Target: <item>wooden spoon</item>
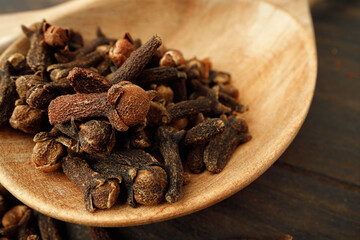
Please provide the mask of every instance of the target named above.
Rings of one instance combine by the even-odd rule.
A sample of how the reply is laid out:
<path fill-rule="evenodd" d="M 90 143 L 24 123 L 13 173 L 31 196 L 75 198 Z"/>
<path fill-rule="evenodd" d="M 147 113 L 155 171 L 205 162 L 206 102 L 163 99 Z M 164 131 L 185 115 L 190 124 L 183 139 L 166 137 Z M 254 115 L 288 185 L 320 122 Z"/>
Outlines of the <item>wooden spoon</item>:
<path fill-rule="evenodd" d="M 173 204 L 164 203 L 156 206 L 140 206 L 136 208 L 129 207 L 124 203 L 119 204 L 110 209 L 88 213 L 85 209 L 81 192 L 66 177 L 62 172 L 44 173 L 36 170 L 30 160 L 33 146 L 32 136 L 7 128 L 0 129 L 0 182 L 15 196 L 29 206 L 49 216 L 69 222 L 87 225 L 108 226 L 130 226 L 160 221 L 188 214 L 208 207 L 232 195 L 252 182 L 274 163 L 291 142 L 299 130 L 307 114 L 314 91 L 317 65 L 313 34 L 306 1 L 301 3 L 304 20 L 297 20 L 281 8 L 266 2 L 242 0 L 228 1 L 214 0 L 210 1 L 194 0 L 185 2 L 181 1 L 150 1 L 145 4 L 139 0 L 131 1 L 90 1 L 73 11 L 64 9 L 48 21 L 56 25 L 70 27 L 83 33 L 86 41 L 94 37 L 96 27 L 100 26 L 107 36 L 120 37 L 125 31 L 146 41 L 154 32 L 161 36 L 167 47 L 181 50 L 187 59 L 196 56 L 201 59 L 207 57 L 211 59 L 214 69 L 230 72 L 235 86 L 240 90 L 240 102 L 249 105 L 249 111 L 244 115 L 249 125 L 252 140 L 238 148 L 223 171 L 218 174 L 204 173 L 192 176 L 189 184 L 185 186 L 181 200 Z M 26 40 L 21 38 L 10 46 L 0 57 L 0 66 L 10 54 L 27 48 Z"/>

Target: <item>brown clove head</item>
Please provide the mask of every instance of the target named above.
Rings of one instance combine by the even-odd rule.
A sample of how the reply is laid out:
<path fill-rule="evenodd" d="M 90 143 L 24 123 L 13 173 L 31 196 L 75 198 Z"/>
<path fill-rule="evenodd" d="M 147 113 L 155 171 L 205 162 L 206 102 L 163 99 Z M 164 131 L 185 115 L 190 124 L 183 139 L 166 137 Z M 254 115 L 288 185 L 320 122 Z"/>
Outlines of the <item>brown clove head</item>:
<path fill-rule="evenodd" d="M 165 171 L 161 167 L 157 166 L 154 166 L 147 169 L 139 170 L 135 179 L 133 187 L 135 200 L 140 204 L 147 205 L 154 205 L 159 203 L 163 200 L 168 181 L 167 180 L 167 175 Z"/>
<path fill-rule="evenodd" d="M 115 203 L 117 199 L 120 192 L 120 187 L 117 180 L 108 180 L 103 184 L 93 190 L 92 189 L 91 195 L 93 204 L 96 208 L 100 209 L 104 209 L 111 208 Z"/>
<path fill-rule="evenodd" d="M 26 239 L 27 240 L 40 240 L 40 237 L 39 236 L 35 234 L 30 234 L 32 235 L 28 235 Z"/>
<path fill-rule="evenodd" d="M 17 78 L 15 82 L 16 88 L 16 90 L 18 94 L 21 99 L 26 99 L 27 91 L 31 88 L 38 85 L 42 84 L 42 80 L 39 75 L 33 74 L 35 75 L 24 75 Z"/>
<path fill-rule="evenodd" d="M 165 103 L 169 103 L 173 102 L 174 96 L 174 92 L 171 88 L 171 87 L 163 85 L 161 85 L 156 87 L 156 91 L 158 92 L 157 99 L 163 99 L 167 102 Z"/>
<path fill-rule="evenodd" d="M 41 141 L 36 143 L 33 149 L 32 158 L 33 163 L 34 163 L 36 168 L 44 172 L 51 172 L 57 170 L 61 165 L 61 161 L 60 161 L 65 152 L 65 150 L 62 144 L 58 143 L 57 141 L 53 139 L 48 139 L 50 140 Z"/>
<path fill-rule="evenodd" d="M 15 107 L 15 108 L 9 121 L 12 127 L 16 129 L 20 130 L 26 133 L 36 133 L 40 131 L 41 129 L 42 117 L 42 113 L 40 110 L 31 108 L 27 105 L 19 105 Z"/>
<path fill-rule="evenodd" d="M 170 126 L 178 130 L 184 130 L 187 126 L 189 122 L 187 117 L 183 117 L 183 118 L 174 119 L 169 123 L 169 127 Z"/>
<path fill-rule="evenodd" d="M 41 85 L 34 86 L 29 89 L 26 94 L 26 103 L 32 108 L 43 110 L 46 110 L 51 100 L 55 98 L 56 96 L 55 92 L 48 90 L 43 84 L 39 84 Z"/>
<path fill-rule="evenodd" d="M 94 212 L 96 208 L 109 208 L 115 203 L 120 191 L 119 183 L 121 182 L 122 178 L 118 176 L 105 176 L 98 173 L 92 170 L 87 162 L 79 157 L 68 154 L 68 157 L 63 158 L 62 165 L 63 171 L 70 180 L 78 187 L 79 187 L 84 195 L 84 201 L 86 209 L 90 212 Z"/>
<path fill-rule="evenodd" d="M 211 63 L 208 59 L 200 60 L 196 59 L 198 58 L 194 58 L 186 62 L 186 70 L 188 74 L 191 79 L 198 79 L 203 82 L 205 83 L 206 81 L 209 77 L 209 75 L 211 67 Z"/>
<path fill-rule="evenodd" d="M 5 213 L 2 219 L 2 224 L 5 228 L 8 227 L 13 226 L 18 224 L 25 214 L 25 212 L 29 209 L 27 206 L 23 205 L 17 205 L 12 208 Z"/>
<path fill-rule="evenodd" d="M 109 51 L 109 56 L 113 62 L 117 67 L 120 67 L 129 57 L 132 52 L 136 50 L 136 48 L 131 37 L 129 33 L 126 33 L 122 39 L 119 39 Z"/>
<path fill-rule="evenodd" d="M 84 123 L 79 126 L 79 141 L 81 146 L 84 151 L 88 153 L 105 152 L 110 152 L 113 148 L 115 144 L 115 135 L 114 128 L 108 122 L 100 120 L 91 120 L 85 123 Z"/>
<path fill-rule="evenodd" d="M 150 107 L 147 116 L 147 125 L 163 125 L 169 123 L 170 119 L 170 117 L 163 103 L 151 101 L 150 103 Z"/>
<path fill-rule="evenodd" d="M 177 50 L 170 50 L 166 51 L 160 60 L 159 65 L 162 66 L 176 67 L 185 64 L 185 60 L 181 52 Z"/>
<path fill-rule="evenodd" d="M 119 83 L 112 86 L 109 90 L 107 94 L 107 98 L 108 102 L 113 108 L 115 113 L 114 115 L 118 115 L 121 120 L 127 127 L 134 126 L 138 124 L 143 122 L 149 110 L 150 106 L 150 100 L 145 90 L 138 86 L 126 81 L 124 81 Z M 109 119 L 111 123 L 112 119 Z"/>
<path fill-rule="evenodd" d="M 69 42 L 70 38 L 70 30 L 68 29 L 64 29 L 60 27 L 52 25 L 46 22 L 43 25 L 44 38 L 43 42 L 52 47 L 64 48 L 67 43 Z"/>
<path fill-rule="evenodd" d="M 25 69 L 26 67 L 26 59 L 24 55 L 20 53 L 13 53 L 7 60 L 11 65 L 14 69 L 15 71 L 19 72 Z"/>

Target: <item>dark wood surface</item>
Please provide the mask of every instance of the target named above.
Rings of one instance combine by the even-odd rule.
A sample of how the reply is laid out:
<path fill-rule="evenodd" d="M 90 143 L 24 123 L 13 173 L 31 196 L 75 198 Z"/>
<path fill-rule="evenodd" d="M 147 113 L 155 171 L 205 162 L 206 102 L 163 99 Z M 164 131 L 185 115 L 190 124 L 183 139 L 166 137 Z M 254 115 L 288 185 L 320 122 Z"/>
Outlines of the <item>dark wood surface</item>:
<path fill-rule="evenodd" d="M 109 228 L 108 230 L 113 239 L 237 239 L 245 238 L 264 239 L 276 239 L 287 234 L 297 239 L 337 239 L 360 239 L 360 1 L 339 1 L 322 1 L 311 7 L 312 11 L 318 55 L 318 75 L 315 95 L 308 115 L 299 133 L 291 145 L 275 164 L 257 180 L 237 194 L 209 208 L 193 214 L 164 222 L 135 227 L 119 228 Z M 85 226 L 65 223 L 67 239 L 89 239 L 89 234 Z"/>

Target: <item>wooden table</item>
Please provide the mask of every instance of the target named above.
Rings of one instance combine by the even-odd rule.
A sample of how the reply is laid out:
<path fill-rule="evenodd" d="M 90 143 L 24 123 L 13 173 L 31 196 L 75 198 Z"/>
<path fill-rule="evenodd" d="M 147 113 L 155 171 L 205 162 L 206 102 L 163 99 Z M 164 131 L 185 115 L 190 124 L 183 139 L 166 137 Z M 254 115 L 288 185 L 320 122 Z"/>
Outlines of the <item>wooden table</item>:
<path fill-rule="evenodd" d="M 169 221 L 147 225 L 134 227 L 108 229 L 111 236 L 115 239 L 237 239 L 245 238 L 264 239 L 275 239 L 288 234 L 297 239 L 360 239 L 360 104 L 360 1 L 322 1 L 312 6 L 311 11 L 313 18 L 318 54 L 318 63 L 319 67 L 316 90 L 311 108 L 304 124 L 294 141 L 277 162 L 264 174 L 249 186 L 233 196 L 211 207 L 196 213 Z M 66 223 L 68 239 L 88 239 L 87 227 Z"/>

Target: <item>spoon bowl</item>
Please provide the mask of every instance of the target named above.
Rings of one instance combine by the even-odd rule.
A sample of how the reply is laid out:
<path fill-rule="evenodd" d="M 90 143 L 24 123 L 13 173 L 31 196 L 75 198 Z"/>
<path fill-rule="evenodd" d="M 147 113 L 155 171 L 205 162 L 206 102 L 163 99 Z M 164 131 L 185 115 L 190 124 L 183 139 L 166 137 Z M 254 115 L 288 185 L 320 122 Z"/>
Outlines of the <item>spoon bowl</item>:
<path fill-rule="evenodd" d="M 298 132 L 307 114 L 314 92 L 317 64 L 313 38 L 298 21 L 284 11 L 266 2 L 245 0 L 223 1 L 218 0 L 206 1 L 199 0 L 187 1 L 153 1 L 127 0 L 125 1 L 103 1 L 91 2 L 79 10 L 60 14 L 49 22 L 58 26 L 69 27 L 82 33 L 86 42 L 93 39 L 98 25 L 108 37 L 120 38 L 126 31 L 145 41 L 156 33 L 161 36 L 166 47 L 181 50 L 186 59 L 194 57 L 201 59 L 209 57 L 213 65 L 213 69 L 231 73 L 233 85 L 239 89 L 239 101 L 250 108 L 244 115 L 248 123 L 252 140 L 237 148 L 224 170 L 219 175 L 206 172 L 191 175 L 190 183 L 184 187 L 181 200 L 173 204 L 164 203 L 154 206 L 142 206 L 132 208 L 121 202 L 110 209 L 90 213 L 85 210 L 82 193 L 66 177 L 61 171 L 46 173 L 36 170 L 31 162 L 31 155 L 34 144 L 31 136 L 7 127 L 0 129 L 0 182 L 16 197 L 30 207 L 47 215 L 61 220 L 78 224 L 109 227 L 138 225 L 166 220 L 188 214 L 208 207 L 234 194 L 252 182 L 271 166 L 285 150 Z M 23 36 L 10 46 L 0 57 L 0 66 L 4 63 L 9 55 L 16 52 L 26 52 L 29 43 Z"/>

